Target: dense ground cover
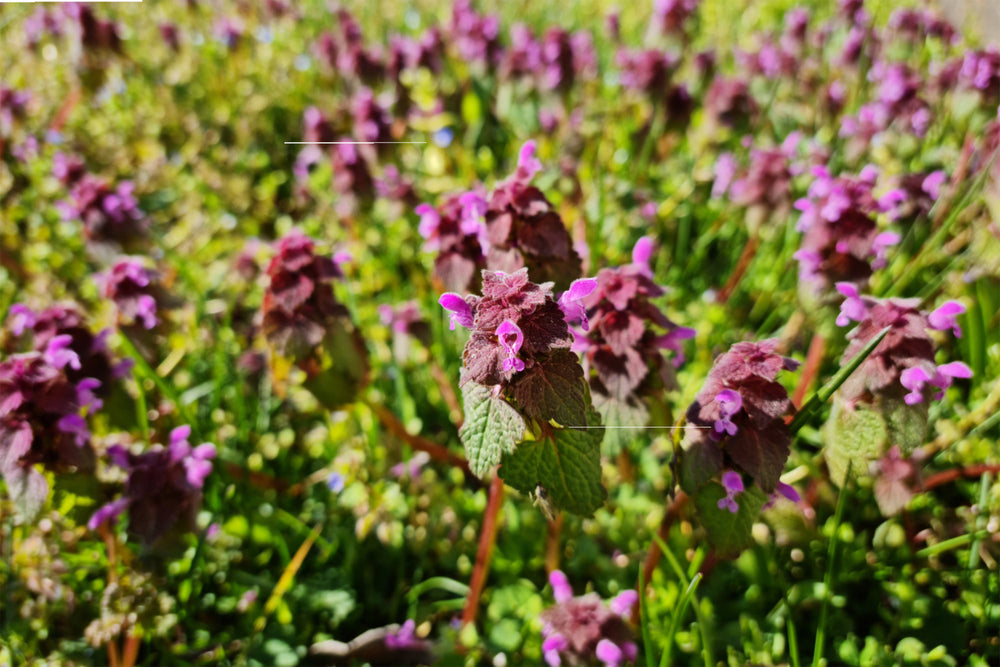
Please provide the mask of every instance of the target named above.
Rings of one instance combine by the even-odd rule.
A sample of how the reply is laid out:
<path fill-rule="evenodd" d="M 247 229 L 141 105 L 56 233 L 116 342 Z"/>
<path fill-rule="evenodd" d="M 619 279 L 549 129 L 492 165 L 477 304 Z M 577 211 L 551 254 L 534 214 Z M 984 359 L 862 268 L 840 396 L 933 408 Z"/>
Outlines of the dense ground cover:
<path fill-rule="evenodd" d="M 994 664 L 999 657 L 1000 286 L 999 165 L 1000 56 L 928 11 L 851 0 L 817 3 L 663 0 L 630 12 L 579 0 L 553 20 L 545 3 L 507 3 L 496 16 L 461 3 L 189 3 L 0 8 L 0 526 L 0 664 L 600 664 Z"/>

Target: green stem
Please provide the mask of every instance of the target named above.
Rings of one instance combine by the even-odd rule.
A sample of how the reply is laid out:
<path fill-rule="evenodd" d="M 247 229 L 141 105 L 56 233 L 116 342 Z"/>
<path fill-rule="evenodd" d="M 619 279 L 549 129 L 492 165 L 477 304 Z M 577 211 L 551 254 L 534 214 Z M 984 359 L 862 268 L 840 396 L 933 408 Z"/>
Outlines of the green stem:
<path fill-rule="evenodd" d="M 710 632 L 707 620 L 703 614 L 699 600 L 695 592 L 691 588 L 690 593 L 690 600 L 694 605 L 694 609 L 702 640 L 702 653 L 705 667 L 712 667 L 713 663 L 711 652 L 711 641 Z M 660 547 L 661 551 L 675 573 L 686 588 L 690 589 L 693 580 L 689 580 L 673 553 L 659 535 L 653 535 L 654 539 Z M 668 637 L 668 642 L 673 643 L 673 637 Z"/>
<path fill-rule="evenodd" d="M 643 568 L 639 568 L 639 584 L 640 624 L 646 661 L 646 666 L 651 667 L 654 663 L 654 658 L 652 640 L 649 630 L 649 625 L 650 621 L 647 601 Z"/>
<path fill-rule="evenodd" d="M 803 426 L 811 415 L 824 403 L 831 398 L 833 394 L 875 349 L 890 330 L 890 327 L 885 327 L 863 347 L 861 351 L 845 365 L 802 406 L 789 425 L 790 430 L 794 434 Z"/>
<path fill-rule="evenodd" d="M 688 606 L 702 578 L 702 574 L 699 571 L 690 582 L 681 598 L 673 615 L 668 631 L 666 648 L 661 657 L 660 667 L 668 667 L 671 663 L 672 652 L 675 641 L 675 637 L 681 621 L 685 614 Z"/>
<path fill-rule="evenodd" d="M 846 483 L 840 493 L 835 513 L 833 531 L 828 546 L 826 571 L 824 575 L 824 595 L 821 606 L 819 622 L 816 635 L 812 666 L 817 667 L 824 663 L 823 652 L 825 640 L 825 626 L 827 621 L 830 600 L 832 596 L 832 582 L 835 564 L 840 526 L 846 501 L 848 485 Z M 851 467 L 849 462 L 845 479 L 850 479 Z"/>

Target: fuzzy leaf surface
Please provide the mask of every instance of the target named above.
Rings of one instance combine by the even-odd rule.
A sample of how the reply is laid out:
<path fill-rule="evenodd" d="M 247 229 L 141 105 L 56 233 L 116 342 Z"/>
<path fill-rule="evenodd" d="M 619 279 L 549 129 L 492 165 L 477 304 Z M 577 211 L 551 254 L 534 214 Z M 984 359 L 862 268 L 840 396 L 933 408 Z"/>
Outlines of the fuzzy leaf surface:
<path fill-rule="evenodd" d="M 476 383 L 467 383 L 463 388 L 465 420 L 460 430 L 459 434 L 467 453 L 470 468 L 475 475 L 482 477 L 500 463 L 502 454 L 514 452 L 517 443 L 523 438 L 525 427 L 524 421 L 516 409 L 500 397 L 494 397 L 489 389 Z"/>
<path fill-rule="evenodd" d="M 603 435 L 603 429 L 566 429 L 554 428 L 541 440 L 521 442 L 513 453 L 504 453 L 499 475 L 506 483 L 523 493 L 534 493 L 539 485 L 543 486 L 552 504 L 557 508 L 583 516 L 589 516 L 604 503 L 607 495 L 601 480 L 600 445 Z M 592 409 L 588 411 L 588 426 L 600 426 L 600 416 Z"/>
<path fill-rule="evenodd" d="M 554 420 L 560 424 L 568 426 L 586 425 L 587 407 L 583 371 L 574 353 L 561 349 L 555 351 L 540 363 L 518 375 L 517 380 L 513 387 L 513 395 L 521 409 L 529 416 L 543 423 Z"/>
<path fill-rule="evenodd" d="M 706 530 L 710 544 L 715 548 L 720 558 L 733 558 L 753 543 L 751 531 L 753 524 L 758 517 L 766 499 L 764 493 L 754 486 L 735 497 L 739 509 L 735 514 L 726 509 L 718 507 L 718 501 L 727 495 L 719 483 L 710 483 L 701 488 L 694 499 L 699 517 Z"/>

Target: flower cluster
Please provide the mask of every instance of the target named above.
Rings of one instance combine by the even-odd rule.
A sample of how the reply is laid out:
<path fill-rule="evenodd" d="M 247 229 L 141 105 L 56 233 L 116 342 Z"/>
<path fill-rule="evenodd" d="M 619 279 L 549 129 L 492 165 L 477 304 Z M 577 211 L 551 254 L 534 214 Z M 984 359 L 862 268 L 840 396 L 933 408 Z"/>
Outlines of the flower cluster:
<path fill-rule="evenodd" d="M 515 374 L 548 362 L 553 351 L 570 347 L 572 340 L 562 308 L 554 299 L 550 284 L 539 285 L 529 281 L 527 268 L 512 273 L 484 271 L 482 275 L 483 286 L 482 297 L 446 293 L 440 299 L 441 305 L 452 313 L 452 329 L 456 323 L 472 330 L 463 354 L 464 368 L 462 384 L 471 381 L 485 386 L 510 385 Z"/>
<path fill-rule="evenodd" d="M 205 479 L 212 470 L 211 460 L 217 455 L 214 444 L 206 443 L 192 448 L 188 442 L 191 432 L 190 426 L 181 426 L 171 430 L 168 446 L 153 449 L 141 454 L 133 454 L 119 444 L 108 448 L 107 455 L 114 464 L 128 471 L 125 493 L 121 498 L 103 506 L 91 517 L 88 526 L 93 530 L 106 522 L 114 522 L 123 511 L 129 510 L 128 534 L 150 546 L 169 532 L 180 522 L 186 528 L 193 527 L 196 513 L 200 506 L 201 494 Z"/>
<path fill-rule="evenodd" d="M 323 340 L 334 319 L 348 316 L 347 310 L 334 296 L 331 281 L 344 276 L 334 259 L 317 255 L 314 248 L 314 242 L 299 231 L 294 230 L 275 244 L 276 253 L 267 267 L 269 282 L 262 305 L 264 332 L 269 342 L 281 352 L 297 359 L 307 357 Z"/>
<path fill-rule="evenodd" d="M 10 134 L 15 120 L 19 120 L 25 118 L 27 105 L 32 96 L 26 91 L 20 91 L 0 85 L 0 136 L 6 136 Z"/>
<path fill-rule="evenodd" d="M 541 89 L 565 91 L 572 87 L 578 78 L 593 76 L 596 69 L 596 58 L 590 34 L 582 31 L 570 33 L 560 28 L 551 28 L 545 32 L 541 40 L 536 39 L 529 28 L 521 23 L 511 27 L 510 36 L 511 42 L 504 55 L 499 71 L 506 78 L 524 78 L 537 77 Z"/>
<path fill-rule="evenodd" d="M 879 397 L 902 398 L 907 405 L 916 405 L 925 399 L 929 390 L 937 401 L 956 378 L 970 378 L 973 372 L 962 361 L 935 365 L 936 346 L 928 330 L 950 331 L 958 338 L 962 334 L 956 318 L 965 312 L 964 306 L 956 301 L 948 301 L 930 313 L 919 310 L 918 301 L 910 299 L 890 299 L 880 300 L 860 295 L 852 284 L 840 283 L 836 287 L 845 297 L 837 324 L 844 327 L 854 320 L 860 324 L 847 335 L 850 343 L 844 354 L 845 361 L 853 357 L 884 328 L 889 327 L 887 335 L 858 369 L 839 389 L 838 394 L 851 405 L 861 402 L 871 403 Z"/>
<path fill-rule="evenodd" d="M 153 330 L 160 321 L 157 314 L 165 300 L 165 294 L 157 282 L 157 274 L 152 270 L 144 266 L 142 260 L 135 258 L 126 258 L 119 261 L 105 274 L 99 278 L 104 296 L 112 301 L 118 310 L 119 318 L 124 324 L 129 326 L 140 325 L 147 330 Z"/>
<path fill-rule="evenodd" d="M 969 88 L 980 91 L 991 100 L 1000 99 L 1000 53 L 994 45 L 983 50 L 967 52 L 962 61 L 962 65 L 959 71 L 959 80 L 961 84 Z"/>
<path fill-rule="evenodd" d="M 885 329 L 887 333 L 870 354 L 836 391 L 830 415 L 824 427 L 824 436 L 827 442 L 825 457 L 833 480 L 842 485 L 848 474 L 863 476 L 870 473 L 876 476 L 875 490 L 879 505 L 885 514 L 897 513 L 912 495 L 901 494 L 903 482 L 916 474 L 915 463 L 907 458 L 925 440 L 929 407 L 925 402 L 929 394 L 937 401 L 956 379 L 970 379 L 973 371 L 963 362 L 935 363 L 936 343 L 930 331 L 950 331 L 958 337 L 962 333 L 956 319 L 966 310 L 959 302 L 949 300 L 931 312 L 921 311 L 917 299 L 877 299 L 860 295 L 852 284 L 838 284 L 837 288 L 845 297 L 838 324 L 844 326 L 855 320 L 858 324 L 848 335 L 849 344 L 844 353 L 842 364 L 851 359 Z"/>
<path fill-rule="evenodd" d="M 931 10 L 921 10 L 901 8 L 893 12 L 889 21 L 889 26 L 895 34 L 900 35 L 917 44 L 923 44 L 926 39 L 931 37 L 939 39 L 946 44 L 956 44 L 959 35 L 952 24 Z"/>
<path fill-rule="evenodd" d="M 571 665 L 592 663 L 596 660 L 606 667 L 614 667 L 637 660 L 637 648 L 632 632 L 626 621 L 638 599 L 638 593 L 634 590 L 623 591 L 606 603 L 596 594 L 574 597 L 566 575 L 558 570 L 553 570 L 549 578 L 556 604 L 542 612 L 544 642 L 542 647 L 545 663 L 551 667 L 559 667 L 565 660 Z"/>
<path fill-rule="evenodd" d="M 105 329 L 95 334 L 87 327 L 84 316 L 74 304 L 57 304 L 37 313 L 22 303 L 12 305 L 9 310 L 7 324 L 9 330 L 16 338 L 30 332 L 32 349 L 44 354 L 57 339 L 58 356 L 67 358 L 74 363 L 66 363 L 62 369 L 71 383 L 78 383 L 86 379 L 97 397 L 107 397 L 113 382 L 127 374 L 131 364 L 131 359 L 114 362 L 105 342 L 111 330 Z M 94 399 L 95 409 L 100 409 L 99 401 Z"/>
<path fill-rule="evenodd" d="M 86 239 L 98 243 L 112 243 L 126 247 L 146 235 L 148 223 L 133 194 L 134 187 L 131 181 L 122 181 L 114 188 L 105 180 L 83 171 L 83 163 L 76 157 L 58 155 L 54 160 L 53 174 L 70 188 L 69 199 L 60 201 L 56 205 L 64 219 L 82 221 Z"/>
<path fill-rule="evenodd" d="M 758 113 L 758 106 L 751 93 L 747 81 L 737 77 L 716 77 L 712 82 L 705 95 L 704 106 L 709 116 L 717 124 L 733 128 L 739 128 L 745 126 Z"/>
<path fill-rule="evenodd" d="M 863 169 L 859 177 L 831 176 L 826 167 L 813 167 L 814 182 L 810 185 L 807 197 L 797 201 L 794 206 L 802 212 L 796 229 L 804 233 L 800 248 L 794 255 L 800 265 L 800 279 L 811 286 L 814 294 L 827 294 L 836 282 L 850 282 L 860 286 L 866 285 L 874 270 L 885 266 L 887 249 L 898 243 L 901 237 L 895 232 L 880 232 L 873 215 L 892 211 L 906 196 L 899 190 L 892 190 L 877 200 L 872 191 L 877 178 L 877 170 L 870 166 Z"/>
<path fill-rule="evenodd" d="M 437 252 L 434 264 L 434 275 L 446 289 L 453 291 L 467 291 L 474 288 L 479 273 L 485 266 L 483 247 L 486 242 L 485 229 L 481 220 L 482 210 L 476 210 L 475 202 L 485 199 L 478 192 L 471 192 L 461 196 L 456 195 L 446 198 L 438 208 L 424 202 L 414 209 L 420 217 L 418 231 L 425 240 L 424 250 Z"/>
<path fill-rule="evenodd" d="M 5 479 L 9 493 L 29 514 L 40 506 L 49 491 L 45 479 L 33 466 L 40 463 L 47 469 L 59 471 L 70 469 L 87 470 L 93 468 L 94 456 L 86 417 L 102 405 L 94 392 L 101 383 L 92 377 L 71 382 L 67 371 L 82 371 L 81 359 L 72 348 L 73 339 L 68 333 L 51 337 L 43 351 L 14 355 L 0 362 L 0 474 Z"/>
<path fill-rule="evenodd" d="M 601 269 L 598 273 L 591 292 L 584 297 L 578 311 L 566 310 L 569 322 L 580 322 L 580 330 L 574 330 L 574 350 L 582 353 L 585 369 L 595 401 L 610 426 L 612 413 L 626 406 L 638 411 L 637 418 L 645 422 L 645 402 L 647 398 L 675 385 L 673 367 L 682 364 L 684 357 L 680 341 L 694 336 L 695 330 L 678 326 L 649 300 L 665 294 L 665 290 L 653 282 L 649 263 L 653 250 L 652 239 L 642 238 L 634 246 L 632 263 L 623 267 Z M 664 351 L 674 352 L 673 365 L 667 363 Z M 638 424 L 620 424 L 632 427 Z"/>
<path fill-rule="evenodd" d="M 733 201 L 742 206 L 759 206 L 770 213 L 787 211 L 791 204 L 791 181 L 800 171 L 793 163 L 801 135 L 795 132 L 790 134 L 780 146 L 775 148 L 751 148 L 748 167 L 733 183 L 730 192 Z"/>
<path fill-rule="evenodd" d="M 657 49 L 648 49 L 634 52 L 621 48 L 616 54 L 616 63 L 621 72 L 620 76 L 621 84 L 626 88 L 645 92 L 652 99 L 658 101 L 665 97 L 672 78 L 680 63 L 680 59 L 677 55 Z"/>
<path fill-rule="evenodd" d="M 542 166 L 534 155 L 535 141 L 527 141 L 521 149 L 515 173 L 502 182 L 487 196 L 477 189 L 446 200 L 439 209 L 423 203 L 415 210 L 421 218 L 419 232 L 428 243 L 427 248 L 439 251 L 435 264 L 435 274 L 449 290 L 462 291 L 473 289 L 477 269 L 484 268 L 491 271 L 513 272 L 523 267 L 528 267 L 534 281 L 554 283 L 557 288 L 565 289 L 572 280 L 580 277 L 582 263 L 563 221 L 541 191 L 529 184 Z"/>
<path fill-rule="evenodd" d="M 449 32 L 451 40 L 457 50 L 459 57 L 467 62 L 480 63 L 492 68 L 500 62 L 503 52 L 503 48 L 500 39 L 500 21 L 497 15 L 483 15 L 476 12 L 469 0 L 457 0 L 453 8 L 452 19 Z"/>
<path fill-rule="evenodd" d="M 694 428 L 688 430 L 684 442 L 681 482 L 687 492 L 694 493 L 708 480 L 720 474 L 726 497 L 718 502 L 718 508 L 735 512 L 738 508 L 736 496 L 744 491 L 744 475 L 748 475 L 763 492 L 795 499 L 794 490 L 778 481 L 790 451 L 791 433 L 785 419 L 795 411 L 784 387 L 775 378 L 780 370 L 794 370 L 799 364 L 775 352 L 778 344 L 774 339 L 759 342 L 740 342 L 716 359 L 704 385 L 687 412 L 687 420 Z"/>

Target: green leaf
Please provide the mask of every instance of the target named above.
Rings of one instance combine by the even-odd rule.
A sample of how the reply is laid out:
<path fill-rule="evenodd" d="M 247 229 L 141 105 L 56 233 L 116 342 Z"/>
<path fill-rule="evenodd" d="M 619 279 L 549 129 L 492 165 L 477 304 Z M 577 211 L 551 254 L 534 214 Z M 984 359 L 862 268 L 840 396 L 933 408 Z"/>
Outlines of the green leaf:
<path fill-rule="evenodd" d="M 328 409 L 333 410 L 356 400 L 360 391 L 368 381 L 368 362 L 366 349 L 360 334 L 346 318 L 341 318 L 335 325 L 330 327 L 321 345 L 317 348 L 315 356 L 301 363 L 308 376 L 302 386 L 312 393 L 319 403 Z"/>
<path fill-rule="evenodd" d="M 48 496 L 49 486 L 45 476 L 30 466 L 13 465 L 4 472 L 3 476 L 9 494 L 18 515 L 25 524 L 32 524 L 38 516 Z"/>
<path fill-rule="evenodd" d="M 459 432 L 460 437 L 466 450 L 470 468 L 475 475 L 482 477 L 500 463 L 502 454 L 513 452 L 518 442 L 522 439 L 525 429 L 524 421 L 516 409 L 500 397 L 494 397 L 490 389 L 469 381 L 463 388 L 465 421 Z"/>
<path fill-rule="evenodd" d="M 564 348 L 554 352 L 541 362 L 517 376 L 516 382 L 513 386 L 513 396 L 520 408 L 529 416 L 544 424 L 552 420 L 564 426 L 578 426 L 585 425 L 587 401 L 584 391 L 583 371 L 575 354 Z"/>
<path fill-rule="evenodd" d="M 626 401 L 622 401 L 594 392 L 594 404 L 601 416 L 603 424 L 607 427 L 602 444 L 603 453 L 609 457 L 614 457 L 635 438 L 639 430 L 631 428 L 620 428 L 629 427 L 644 426 L 648 424 L 649 416 L 648 410 L 640 403 L 633 404 Z"/>
<path fill-rule="evenodd" d="M 838 396 L 834 400 L 830 415 L 823 429 L 825 446 L 824 454 L 832 481 L 841 487 L 845 484 L 849 465 L 856 475 L 863 474 L 868 470 L 870 462 L 880 458 L 887 446 L 888 436 L 886 425 L 881 415 L 864 405 L 858 405 L 852 410 L 847 409 L 844 403 Z"/>
<path fill-rule="evenodd" d="M 601 481 L 600 444 L 603 436 L 603 430 L 578 428 L 569 429 L 551 428 L 542 440 L 521 442 L 513 453 L 504 453 L 499 475 L 506 483 L 524 493 L 534 493 L 540 484 L 546 491 L 551 502 L 555 507 L 578 515 L 589 516 L 602 505 L 607 495 Z M 588 426 L 600 425 L 600 418 L 597 412 L 591 408 L 588 412 Z"/>
<path fill-rule="evenodd" d="M 927 401 L 923 401 L 914 405 L 908 405 L 901 398 L 883 399 L 879 403 L 876 408 L 884 417 L 888 433 L 888 443 L 899 445 L 902 455 L 908 455 L 925 442 L 927 433 L 929 405 Z"/>
<path fill-rule="evenodd" d="M 718 507 L 718 501 L 726 496 L 725 488 L 715 482 L 704 485 L 698 492 L 695 501 L 699 516 L 707 532 L 709 541 L 721 558 L 733 558 L 753 543 L 751 532 L 752 526 L 758 517 L 766 500 L 764 493 L 755 486 L 737 495 L 735 499 L 739 507 L 737 512 L 733 513 L 726 509 Z"/>

